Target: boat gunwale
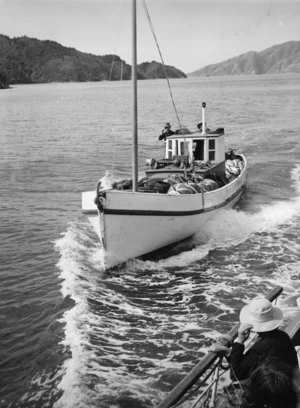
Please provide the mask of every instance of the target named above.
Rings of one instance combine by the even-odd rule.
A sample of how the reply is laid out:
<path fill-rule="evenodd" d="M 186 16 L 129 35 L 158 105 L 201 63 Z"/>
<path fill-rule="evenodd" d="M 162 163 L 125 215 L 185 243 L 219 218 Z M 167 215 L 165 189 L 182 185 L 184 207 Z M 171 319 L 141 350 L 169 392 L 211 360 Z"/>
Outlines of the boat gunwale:
<path fill-rule="evenodd" d="M 245 183 L 243 183 L 239 189 L 235 191 L 231 196 L 217 205 L 206 208 L 203 208 L 195 210 L 170 211 L 152 210 L 111 209 L 103 208 L 103 213 L 109 215 L 114 214 L 114 215 L 157 216 L 190 216 L 209 212 L 224 207 L 246 188 Z M 152 197 L 158 194 L 163 199 L 162 197 L 166 197 L 171 200 L 186 199 L 187 195 L 186 194 L 178 195 L 171 195 L 159 193 L 135 192 L 128 190 L 120 190 L 112 189 L 104 192 L 103 193 L 111 195 L 112 194 L 124 194 L 135 195 L 140 194 L 140 195 Z M 247 161 L 244 155 L 240 154 L 243 158 L 244 166 L 239 175 L 229 183 L 215 190 L 196 194 L 188 195 L 191 196 L 208 196 L 217 192 L 221 192 L 230 186 L 232 186 L 238 182 L 243 176 L 247 169 Z M 82 209 L 82 213 L 88 215 L 95 215 L 101 213 L 97 208 L 90 210 L 86 210 Z"/>

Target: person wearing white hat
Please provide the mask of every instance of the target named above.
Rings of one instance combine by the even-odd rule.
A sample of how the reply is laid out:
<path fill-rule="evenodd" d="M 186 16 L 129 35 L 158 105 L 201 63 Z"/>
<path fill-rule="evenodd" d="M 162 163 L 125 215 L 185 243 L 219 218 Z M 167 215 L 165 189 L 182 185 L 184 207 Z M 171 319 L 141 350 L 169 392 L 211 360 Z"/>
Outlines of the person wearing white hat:
<path fill-rule="evenodd" d="M 240 320 L 241 324 L 239 328 L 237 341 L 233 344 L 230 356 L 230 363 L 231 379 L 240 381 L 248 379 L 253 371 L 262 364 L 269 362 L 289 366 L 292 373 L 299 369 L 297 355 L 291 339 L 288 334 L 278 328 L 283 322 L 283 314 L 280 308 L 273 306 L 271 302 L 265 298 L 255 298 L 247 305 L 243 307 L 240 313 Z M 244 354 L 244 344 L 249 336 L 251 330 L 256 332 L 259 337 L 257 342 Z"/>

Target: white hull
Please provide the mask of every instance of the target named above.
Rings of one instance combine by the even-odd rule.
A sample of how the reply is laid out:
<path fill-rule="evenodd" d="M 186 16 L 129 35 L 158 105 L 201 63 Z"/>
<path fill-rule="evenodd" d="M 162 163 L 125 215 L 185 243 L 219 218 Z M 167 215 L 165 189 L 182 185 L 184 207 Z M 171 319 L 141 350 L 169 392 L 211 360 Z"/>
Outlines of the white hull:
<path fill-rule="evenodd" d="M 246 160 L 243 156 L 244 167 L 240 175 L 230 183 L 222 188 L 202 194 L 191 194 L 173 195 L 138 192 L 134 192 L 126 190 L 107 190 L 104 205 L 103 212 L 99 212 L 94 202 L 95 192 L 84 192 L 82 198 L 82 210 L 89 218 L 105 249 L 105 268 L 110 268 L 128 260 L 156 250 L 170 244 L 178 242 L 193 235 L 200 230 L 202 225 L 220 209 L 233 207 L 238 202 L 245 188 L 247 168 Z"/>

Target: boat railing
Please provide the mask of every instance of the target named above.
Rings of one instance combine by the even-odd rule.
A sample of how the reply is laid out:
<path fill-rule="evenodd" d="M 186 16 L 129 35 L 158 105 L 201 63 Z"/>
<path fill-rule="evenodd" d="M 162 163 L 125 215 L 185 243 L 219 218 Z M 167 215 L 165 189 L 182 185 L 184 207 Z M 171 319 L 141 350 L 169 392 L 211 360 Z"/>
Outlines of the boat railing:
<path fill-rule="evenodd" d="M 215 351 L 209 351 L 200 361 L 178 384 L 156 408 L 182 407 L 197 408 L 203 407 L 208 408 L 214 408 L 220 379 L 229 369 L 229 365 L 226 359 L 225 349 L 231 346 L 238 334 L 239 322 L 224 336 L 216 343 Z M 281 286 L 277 286 L 265 296 L 272 303 L 282 293 L 283 289 Z M 186 405 L 188 400 L 190 405 Z"/>
<path fill-rule="evenodd" d="M 189 400 L 188 407 L 191 408 L 198 408 L 200 407 L 211 408 L 215 407 L 215 403 L 218 391 L 218 387 L 220 379 L 226 374 L 229 368 L 229 365 L 224 358 L 224 355 L 220 355 L 219 357 L 212 365 L 199 379 L 186 393 L 179 401 L 171 406 L 174 408 L 186 407 Z M 159 405 L 160 407 L 165 405 Z"/>

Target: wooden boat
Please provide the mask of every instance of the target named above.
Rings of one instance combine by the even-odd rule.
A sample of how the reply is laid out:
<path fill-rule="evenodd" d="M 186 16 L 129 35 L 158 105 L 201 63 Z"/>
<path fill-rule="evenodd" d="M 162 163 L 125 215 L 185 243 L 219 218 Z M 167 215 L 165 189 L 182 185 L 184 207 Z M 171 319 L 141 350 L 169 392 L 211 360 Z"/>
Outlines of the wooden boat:
<path fill-rule="evenodd" d="M 247 163 L 245 155 L 236 155 L 230 150 L 225 158 L 224 137 L 224 127 L 209 131 L 206 126 L 205 111 L 206 104 L 202 103 L 202 128 L 192 132 L 181 128 L 173 135 L 166 137 L 165 156 L 162 160 L 151 159 L 147 162 L 150 166 L 142 180 L 138 180 L 137 155 L 137 94 L 136 57 L 136 0 L 133 0 L 133 51 L 132 72 L 133 94 L 133 142 L 132 165 L 132 184 L 130 189 L 124 189 L 124 185 L 116 183 L 109 186 L 99 181 L 96 190 L 82 193 L 82 212 L 87 215 L 97 234 L 105 251 L 104 268 L 108 269 L 126 261 L 154 251 L 187 238 L 199 231 L 203 225 L 221 209 L 233 207 L 240 198 L 246 185 Z M 168 187 L 166 192 L 161 192 L 157 189 L 148 189 L 156 183 Z"/>
<path fill-rule="evenodd" d="M 214 408 L 225 408 L 239 406 L 238 401 L 231 400 L 228 405 L 228 396 L 223 390 L 225 384 L 230 384 L 229 373 L 228 371 L 229 367 L 227 362 L 224 357 L 224 352 L 220 351 L 210 351 L 200 361 L 180 382 L 156 408 L 168 408 L 172 407 L 197 408 L 207 407 Z M 296 349 L 300 346 L 300 311 L 296 313 L 293 319 L 283 330 L 287 332 L 291 338 Z M 238 335 L 239 322 L 217 343 L 216 349 L 222 348 L 222 346 L 229 347 Z M 273 301 L 282 293 L 283 288 L 279 286 L 271 291 L 266 297 L 268 300 Z M 248 348 L 254 344 L 256 337 L 248 340 Z"/>

